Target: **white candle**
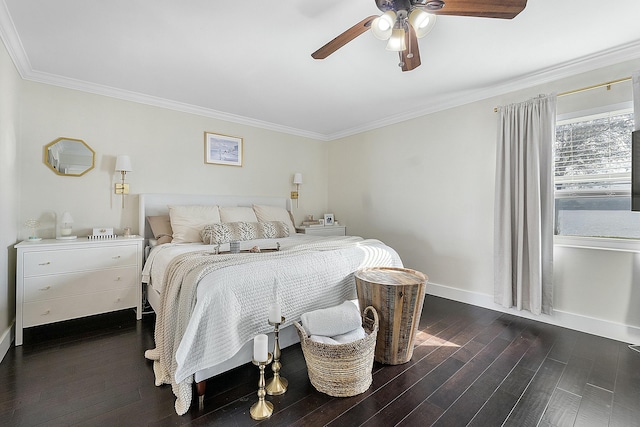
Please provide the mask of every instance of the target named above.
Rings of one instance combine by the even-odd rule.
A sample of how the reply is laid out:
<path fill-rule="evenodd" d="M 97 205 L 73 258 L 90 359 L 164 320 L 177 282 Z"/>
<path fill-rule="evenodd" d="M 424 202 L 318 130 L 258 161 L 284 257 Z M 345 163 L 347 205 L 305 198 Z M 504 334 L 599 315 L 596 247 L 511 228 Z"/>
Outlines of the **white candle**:
<path fill-rule="evenodd" d="M 280 305 L 276 302 L 270 307 L 269 314 L 269 321 L 272 323 L 281 323 L 282 318 Z"/>
<path fill-rule="evenodd" d="M 264 334 L 259 334 L 254 339 L 254 350 L 253 357 L 256 362 L 267 362 L 268 358 L 268 337 Z"/>

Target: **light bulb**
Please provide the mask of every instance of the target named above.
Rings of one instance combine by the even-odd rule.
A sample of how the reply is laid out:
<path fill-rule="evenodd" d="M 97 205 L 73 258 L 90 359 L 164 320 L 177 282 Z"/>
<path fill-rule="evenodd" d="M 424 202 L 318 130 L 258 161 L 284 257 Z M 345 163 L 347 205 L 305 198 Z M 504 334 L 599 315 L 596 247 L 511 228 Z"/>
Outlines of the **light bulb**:
<path fill-rule="evenodd" d="M 383 14 L 372 21 L 371 30 L 375 37 L 381 40 L 387 40 L 391 37 L 392 33 L 393 26 L 396 19 L 396 15 L 394 11 L 388 11 Z"/>
<path fill-rule="evenodd" d="M 421 38 L 427 35 L 431 31 L 435 24 L 436 19 L 436 15 L 431 14 L 427 13 L 420 9 L 414 9 L 409 15 L 409 22 L 414 29 L 417 37 Z"/>
<path fill-rule="evenodd" d="M 386 50 L 395 51 L 402 51 L 406 50 L 405 33 L 404 29 L 400 28 L 392 29 L 392 34 L 390 38 L 386 47 Z"/>

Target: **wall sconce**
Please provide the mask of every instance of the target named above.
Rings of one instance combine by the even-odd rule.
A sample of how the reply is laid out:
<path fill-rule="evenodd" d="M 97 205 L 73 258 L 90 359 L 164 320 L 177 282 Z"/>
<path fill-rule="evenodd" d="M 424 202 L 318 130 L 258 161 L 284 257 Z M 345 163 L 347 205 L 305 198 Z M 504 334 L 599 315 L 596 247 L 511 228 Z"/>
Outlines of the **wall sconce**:
<path fill-rule="evenodd" d="M 115 172 L 121 172 L 121 183 L 115 183 L 115 194 L 122 194 L 122 208 L 124 208 L 124 195 L 129 194 L 129 184 L 125 183 L 125 176 L 127 172 L 132 172 L 132 169 L 130 157 L 127 155 L 118 155 L 116 161 Z"/>
<path fill-rule="evenodd" d="M 302 185 L 302 174 L 300 173 L 295 173 L 294 175 L 293 182 L 296 186 L 296 191 L 292 191 L 291 194 L 291 199 L 295 199 L 296 201 L 296 207 L 299 207 L 299 200 L 298 202 L 299 196 L 299 187 L 301 183 Z"/>

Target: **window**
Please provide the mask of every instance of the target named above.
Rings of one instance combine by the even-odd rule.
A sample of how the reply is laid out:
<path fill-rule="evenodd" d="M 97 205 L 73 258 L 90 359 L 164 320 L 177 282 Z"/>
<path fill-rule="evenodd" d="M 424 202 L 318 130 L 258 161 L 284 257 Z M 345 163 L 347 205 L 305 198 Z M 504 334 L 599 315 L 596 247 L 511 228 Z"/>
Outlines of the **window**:
<path fill-rule="evenodd" d="M 631 212 L 631 135 L 634 127 L 633 112 L 630 108 L 597 114 L 583 115 L 579 117 L 558 121 L 556 128 L 555 159 L 555 235 L 624 238 L 640 238 L 640 213 Z"/>

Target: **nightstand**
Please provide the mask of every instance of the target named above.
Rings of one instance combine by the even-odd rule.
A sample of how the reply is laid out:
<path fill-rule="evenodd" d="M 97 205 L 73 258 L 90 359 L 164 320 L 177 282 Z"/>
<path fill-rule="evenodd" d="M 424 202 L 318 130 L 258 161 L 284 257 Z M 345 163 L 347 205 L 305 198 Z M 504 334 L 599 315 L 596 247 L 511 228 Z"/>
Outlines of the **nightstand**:
<path fill-rule="evenodd" d="M 138 236 L 99 240 L 91 240 L 85 237 L 74 240 L 45 239 L 35 242 L 24 241 L 14 246 L 17 250 L 16 293 L 16 346 L 22 345 L 24 328 L 129 308 L 135 308 L 137 320 L 142 318 L 141 274 L 144 238 Z"/>
<path fill-rule="evenodd" d="M 296 227 L 296 231 L 299 233 L 318 236 L 346 236 L 346 226 L 340 225 L 334 225 L 332 226 L 306 227 L 301 227 L 303 226 Z"/>

